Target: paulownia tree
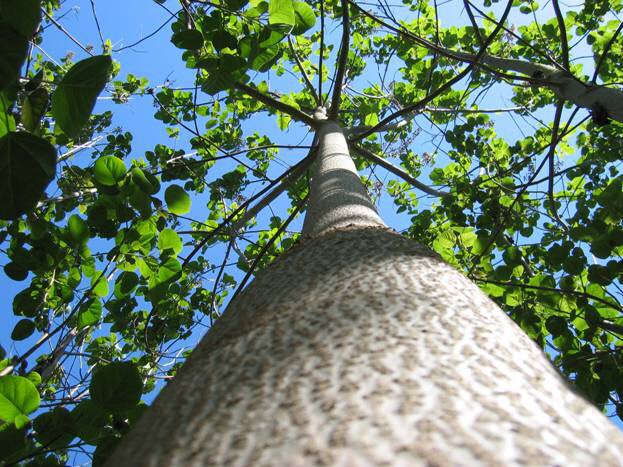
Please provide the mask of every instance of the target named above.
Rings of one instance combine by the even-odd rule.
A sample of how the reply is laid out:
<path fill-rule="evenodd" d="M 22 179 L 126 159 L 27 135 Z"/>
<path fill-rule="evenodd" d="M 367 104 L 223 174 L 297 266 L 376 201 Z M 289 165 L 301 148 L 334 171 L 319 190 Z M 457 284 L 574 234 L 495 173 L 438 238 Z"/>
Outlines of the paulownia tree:
<path fill-rule="evenodd" d="M 75 451 L 111 465 L 266 464 L 376 465 L 539 464 L 616 465 L 621 457 L 621 434 L 587 399 L 611 416 L 623 417 L 621 365 L 622 180 L 618 169 L 622 115 L 620 21 L 621 2 L 586 2 L 580 11 L 563 11 L 557 0 L 542 8 L 534 2 L 450 2 L 456 13 L 443 22 L 448 6 L 416 0 L 397 5 L 349 1 L 156 1 L 145 6 L 167 11 L 172 41 L 195 78 L 189 87 L 150 84 L 147 79 L 120 75 L 120 52 L 101 36 L 102 56 L 70 33 L 55 0 L 0 1 L 0 103 L 1 229 L 7 277 L 29 283 L 12 301 L 17 321 L 10 337 L 29 346 L 2 356 L 0 385 L 0 457 L 5 463 L 65 464 Z M 113 129 L 114 115 L 93 106 L 104 89 L 118 106 L 132 99 L 151 99 L 170 136 L 188 147 L 180 151 L 160 142 L 142 156 L 132 153 L 132 133 Z M 75 62 L 70 55 L 58 62 L 41 52 L 46 28 L 56 28 L 90 56 Z M 409 220 L 400 234 L 387 227 L 376 209 L 389 199 Z M 211 328 L 181 370 L 186 341 L 206 327 Z M 148 413 L 140 397 L 165 385 Z M 302 234 L 287 228 L 305 211 Z M 538 347 L 546 349 L 558 373 Z"/>

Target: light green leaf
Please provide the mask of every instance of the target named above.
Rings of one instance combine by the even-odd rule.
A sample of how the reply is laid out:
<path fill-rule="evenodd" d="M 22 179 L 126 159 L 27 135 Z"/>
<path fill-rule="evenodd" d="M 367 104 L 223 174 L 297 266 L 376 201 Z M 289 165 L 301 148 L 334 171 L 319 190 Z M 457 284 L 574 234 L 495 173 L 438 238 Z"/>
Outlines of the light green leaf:
<path fill-rule="evenodd" d="M 315 25 L 316 19 L 313 9 L 306 3 L 301 1 L 294 1 L 293 4 L 295 15 L 295 24 L 291 34 L 298 35 L 302 34 L 310 29 Z"/>
<path fill-rule="evenodd" d="M 68 224 L 68 228 L 71 238 L 75 243 L 79 245 L 84 244 L 88 240 L 90 235 L 88 226 L 86 222 L 78 215 L 75 214 L 69 217 Z"/>
<path fill-rule="evenodd" d="M 102 311 L 102 305 L 99 299 L 92 299 L 82 305 L 78 313 L 78 328 L 82 329 L 82 328 L 94 325 L 98 323 L 101 317 Z"/>
<path fill-rule="evenodd" d="M 0 139 L 0 219 L 8 220 L 16 218 L 32 209 L 41 197 L 45 189 L 54 177 L 56 169 L 56 149 L 47 141 L 29 133 L 21 132 L 9 132 Z"/>
<path fill-rule="evenodd" d="M 94 166 L 94 177 L 97 182 L 103 185 L 112 186 L 124 179 L 126 172 L 126 167 L 122 160 L 114 156 L 101 156 L 96 162 Z"/>
<path fill-rule="evenodd" d="M 191 205 L 191 201 L 190 197 L 183 188 L 177 185 L 170 185 L 165 191 L 165 200 L 167 204 L 168 210 L 174 214 L 181 215 L 188 213 L 190 210 Z"/>
<path fill-rule="evenodd" d="M 167 228 L 162 231 L 159 235 L 158 240 L 158 248 L 162 251 L 172 249 L 174 253 L 177 254 L 181 252 L 183 246 L 182 241 L 178 234 L 172 229 Z"/>
<path fill-rule="evenodd" d="M 0 419 L 8 423 L 23 423 L 25 417 L 39 407 L 40 401 L 40 396 L 34 384 L 26 378 L 19 376 L 9 376 L 0 377 Z"/>
<path fill-rule="evenodd" d="M 93 291 L 96 295 L 100 297 L 104 297 L 108 295 L 109 291 L 109 287 L 107 279 L 105 275 L 99 272 L 97 272 L 93 277 L 91 282 L 91 286 L 93 286 Z"/>
<path fill-rule="evenodd" d="M 269 5 L 269 23 L 270 27 L 280 31 L 289 32 L 294 27 L 296 20 L 295 12 L 292 0 L 270 0 Z"/>
<path fill-rule="evenodd" d="M 75 138 L 88 121 L 98 96 L 105 87 L 112 69 L 112 58 L 107 55 L 100 55 L 85 59 L 77 63 L 70 69 L 59 83 L 52 97 L 52 113 L 57 123 L 66 135 Z"/>

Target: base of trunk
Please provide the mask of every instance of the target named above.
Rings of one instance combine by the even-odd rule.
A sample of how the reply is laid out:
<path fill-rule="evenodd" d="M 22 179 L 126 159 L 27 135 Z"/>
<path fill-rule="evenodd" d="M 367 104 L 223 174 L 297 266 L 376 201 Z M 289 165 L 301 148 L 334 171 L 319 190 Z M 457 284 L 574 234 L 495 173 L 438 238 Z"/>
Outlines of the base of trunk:
<path fill-rule="evenodd" d="M 623 436 L 599 411 L 571 391 L 536 345 L 470 281 L 426 249 L 386 229 L 372 228 L 338 231 L 304 242 L 260 273 L 203 340 L 171 384 L 167 386 L 109 461 L 110 466 L 303 465 L 473 466 L 478 465 L 621 465 Z"/>

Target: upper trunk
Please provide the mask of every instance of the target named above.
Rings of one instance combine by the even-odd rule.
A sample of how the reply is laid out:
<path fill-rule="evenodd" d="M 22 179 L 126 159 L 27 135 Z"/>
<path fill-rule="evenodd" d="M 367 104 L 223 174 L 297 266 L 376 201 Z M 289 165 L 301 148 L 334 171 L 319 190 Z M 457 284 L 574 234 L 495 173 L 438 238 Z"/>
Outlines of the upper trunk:
<path fill-rule="evenodd" d="M 305 230 L 309 236 L 259 274 L 250 286 L 240 294 L 198 346 L 171 384 L 164 388 L 151 409 L 141 419 L 107 463 L 111 466 L 269 465 L 284 466 L 313 465 L 471 466 L 476 465 L 618 465 L 623 457 L 623 435 L 595 408 L 571 391 L 540 350 L 479 288 L 428 250 L 384 228 L 362 188 L 355 187 L 352 169 L 344 169 L 347 148 L 325 148 L 339 129 L 329 122 L 320 137 L 320 154 L 311 199 Z M 344 161 L 332 167 L 332 160 Z"/>
<path fill-rule="evenodd" d="M 349 154 L 348 145 L 342 130 L 336 122 L 329 120 L 325 120 L 318 130 L 318 155 L 313 174 L 310 189 L 310 197 L 306 216 L 302 232 L 303 236 L 317 236 L 332 230 L 352 226 L 386 226 L 378 214 L 367 193 L 366 189 L 361 182 L 353 161 Z M 317 120 L 322 119 L 322 114 L 317 114 Z"/>

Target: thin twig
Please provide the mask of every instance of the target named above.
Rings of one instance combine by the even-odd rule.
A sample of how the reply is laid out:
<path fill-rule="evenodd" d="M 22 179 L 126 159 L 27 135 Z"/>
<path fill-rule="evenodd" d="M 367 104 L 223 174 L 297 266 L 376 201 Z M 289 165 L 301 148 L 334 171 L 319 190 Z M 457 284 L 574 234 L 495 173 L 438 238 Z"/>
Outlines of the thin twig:
<path fill-rule="evenodd" d="M 281 224 L 275 233 L 267 242 L 258 253 L 246 274 L 238 286 L 231 300 L 232 301 L 237 297 L 249 280 L 259 262 L 268 250 L 275 242 L 280 235 L 281 235 L 296 216 L 305 203 L 308 195 L 306 194 L 304 198 L 299 202 L 285 222 Z"/>
<path fill-rule="evenodd" d="M 291 52 L 300 71 L 308 90 L 309 90 L 318 106 L 322 105 L 319 97 L 308 75 L 299 58 L 290 35 L 288 35 L 288 42 Z"/>
<path fill-rule="evenodd" d="M 565 232 L 569 232 L 569 227 L 560 217 L 557 211 L 554 196 L 554 184 L 555 162 L 555 153 L 557 144 L 560 140 L 558 137 L 559 127 L 564 103 L 563 99 L 559 99 L 557 105 L 553 124 L 551 144 L 547 157 L 549 170 L 548 183 L 549 210 L 552 216 L 561 226 Z"/>

